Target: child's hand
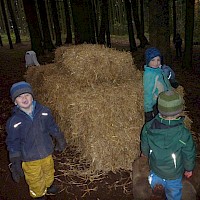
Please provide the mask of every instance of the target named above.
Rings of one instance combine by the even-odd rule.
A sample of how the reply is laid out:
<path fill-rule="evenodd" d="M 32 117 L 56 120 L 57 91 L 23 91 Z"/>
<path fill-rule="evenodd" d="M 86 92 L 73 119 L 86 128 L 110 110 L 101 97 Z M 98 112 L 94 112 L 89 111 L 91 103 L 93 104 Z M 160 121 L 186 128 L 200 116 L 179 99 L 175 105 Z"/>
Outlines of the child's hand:
<path fill-rule="evenodd" d="M 184 174 L 186 178 L 190 178 L 192 175 L 192 171 L 185 171 L 185 173 Z"/>

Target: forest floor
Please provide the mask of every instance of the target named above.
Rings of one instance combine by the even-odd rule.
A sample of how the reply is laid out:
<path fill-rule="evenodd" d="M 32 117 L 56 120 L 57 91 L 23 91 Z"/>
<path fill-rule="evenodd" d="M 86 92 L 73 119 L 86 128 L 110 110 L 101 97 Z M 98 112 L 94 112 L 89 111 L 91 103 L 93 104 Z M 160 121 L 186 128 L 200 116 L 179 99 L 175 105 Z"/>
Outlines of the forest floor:
<path fill-rule="evenodd" d="M 6 121 L 10 115 L 10 112 L 13 105 L 9 96 L 9 89 L 14 82 L 24 80 L 23 76 L 26 72 L 24 57 L 26 51 L 30 49 L 30 43 L 23 43 L 21 44 L 14 45 L 14 49 L 9 49 L 9 46 L 0 47 L 0 200 L 27 200 L 31 199 L 29 195 L 27 184 L 23 178 L 21 180 L 18 184 L 13 181 L 8 166 L 9 165 L 5 142 L 6 135 L 5 130 L 5 125 Z M 49 197 L 46 199 L 59 200 L 78 200 L 82 199 L 89 200 L 129 200 L 133 199 L 131 176 L 131 172 L 129 171 L 121 170 L 116 173 L 111 173 L 103 174 L 92 180 L 83 179 L 77 176 L 65 176 L 56 178 L 57 183 L 63 188 L 60 193 L 54 197 Z M 186 109 L 190 118 L 193 122 L 191 130 L 196 134 L 197 148 L 199 143 L 198 134 L 200 127 L 200 112 L 198 112 L 200 107 L 200 86 L 199 82 L 200 74 L 200 47 L 194 45 L 193 65 L 190 70 L 181 68 L 181 58 L 176 58 L 173 50 L 173 60 L 172 67 L 177 75 L 177 79 L 184 88 L 185 92 Z M 144 63 L 144 49 L 137 49 L 139 50 L 133 54 L 136 66 L 141 69 Z M 50 63 L 54 61 L 54 53 L 50 53 L 46 55 L 39 57 L 38 60 L 40 64 Z M 58 177 L 58 171 L 62 169 L 59 163 L 62 159 L 62 155 L 54 155 L 55 160 L 56 176 Z M 119 49 L 127 49 L 128 43 L 127 41 L 115 41 L 113 46 Z M 72 149 L 68 156 L 74 156 Z"/>

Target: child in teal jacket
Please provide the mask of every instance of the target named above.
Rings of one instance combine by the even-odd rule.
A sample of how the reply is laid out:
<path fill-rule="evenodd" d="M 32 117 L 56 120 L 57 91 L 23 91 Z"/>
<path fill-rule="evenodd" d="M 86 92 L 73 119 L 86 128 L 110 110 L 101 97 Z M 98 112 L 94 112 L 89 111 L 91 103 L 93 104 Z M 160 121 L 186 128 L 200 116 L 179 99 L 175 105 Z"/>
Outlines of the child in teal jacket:
<path fill-rule="evenodd" d="M 163 185 L 167 199 L 168 200 L 181 200 L 182 192 L 182 178 L 183 174 L 188 178 L 192 176 L 192 171 L 195 165 L 195 160 L 196 154 L 195 147 L 192 136 L 189 130 L 185 127 L 184 122 L 184 118 L 179 115 L 183 109 L 183 100 L 179 94 L 173 91 L 166 91 L 159 94 L 158 105 L 159 114 L 152 120 L 144 125 L 141 135 L 141 147 L 142 155 L 148 157 L 150 170 L 149 182 L 153 190 L 157 185 Z"/>
<path fill-rule="evenodd" d="M 158 112 L 157 107 L 157 99 L 159 94 L 164 91 L 171 90 L 172 90 L 172 88 L 167 76 L 166 76 L 165 72 L 161 69 L 161 56 L 160 51 L 156 48 L 153 47 L 148 49 L 145 51 L 146 64 L 144 67 L 143 81 L 144 93 L 144 104 L 145 118 L 145 122 L 147 122 L 154 118 Z"/>

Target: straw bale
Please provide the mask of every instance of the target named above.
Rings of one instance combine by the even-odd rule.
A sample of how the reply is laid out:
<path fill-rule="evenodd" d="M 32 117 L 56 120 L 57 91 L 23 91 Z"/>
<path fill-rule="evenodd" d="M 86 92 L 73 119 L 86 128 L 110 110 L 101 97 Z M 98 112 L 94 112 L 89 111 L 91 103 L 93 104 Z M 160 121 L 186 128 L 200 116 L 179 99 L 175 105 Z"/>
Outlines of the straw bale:
<path fill-rule="evenodd" d="M 120 82 L 129 79 L 133 79 L 136 68 L 133 67 L 133 60 L 129 52 L 121 52 L 113 49 L 98 45 L 86 44 L 74 46 L 70 46 L 67 48 L 63 48 L 55 53 L 59 54 L 61 50 L 62 64 L 60 64 L 60 57 L 59 58 L 59 62 L 55 64 L 57 64 L 59 68 L 63 68 L 62 70 L 67 76 L 67 74 L 77 82 L 80 82 L 84 86 L 92 86 L 93 84 L 97 84 L 103 82 Z"/>
<path fill-rule="evenodd" d="M 41 66 L 29 68 L 26 75 L 26 80 L 32 84 L 36 99 L 42 103 L 50 107 L 60 128 L 64 133 L 69 144 L 76 146 L 81 155 L 81 158 L 85 159 L 90 162 L 90 167 L 93 172 L 104 171 L 115 171 L 121 168 L 126 170 L 130 170 L 132 161 L 138 157 L 140 152 L 140 134 L 144 121 L 143 97 L 142 74 L 134 65 L 131 54 L 126 52 L 120 52 L 116 50 L 96 45 L 83 44 L 74 46 L 64 47 L 57 48 L 56 53 L 55 63 Z M 181 86 L 177 89 L 183 92 Z"/>
<path fill-rule="evenodd" d="M 52 78 L 49 77 L 56 73 L 59 73 L 55 64 L 53 62 L 52 64 L 40 65 L 40 67 L 34 66 L 29 67 L 24 76 L 27 82 L 28 82 L 32 85 L 34 93 L 34 96 L 39 100 L 43 102 L 48 98 L 44 96 L 49 96 L 49 89 L 51 88 L 45 88 L 44 85 L 45 81 Z M 55 80 L 54 81 L 55 83 Z"/>
<path fill-rule="evenodd" d="M 58 48 L 55 50 L 55 56 L 54 61 L 57 63 L 61 63 L 63 59 L 63 55 L 68 49 L 68 47 L 66 46 L 62 46 Z"/>
<path fill-rule="evenodd" d="M 120 168 L 131 170 L 131 162 L 138 157 L 140 151 L 139 147 L 140 139 L 140 132 L 144 121 L 143 110 L 143 106 L 141 80 L 136 83 L 135 81 L 131 80 L 125 83 L 115 86 L 108 84 L 99 85 L 94 88 L 87 88 L 83 91 L 77 91 L 73 93 L 68 93 L 68 88 L 66 85 L 64 92 L 62 85 L 58 83 L 64 83 L 58 81 L 56 85 L 51 85 L 50 80 L 48 80 L 52 90 L 51 99 L 47 102 L 56 112 L 59 125 L 61 129 L 65 134 L 71 144 L 77 146 L 83 157 L 91 161 L 91 169 L 94 171 L 111 171 L 109 170 L 115 171 Z"/>
<path fill-rule="evenodd" d="M 191 119 L 189 118 L 188 113 L 187 107 L 184 105 L 184 110 L 183 115 L 185 118 L 184 123 L 187 128 L 191 130 L 192 123 L 193 123 Z M 183 98 L 184 100 L 185 93 L 184 88 L 181 86 L 180 86 L 176 89 L 176 93 L 177 91 Z"/>

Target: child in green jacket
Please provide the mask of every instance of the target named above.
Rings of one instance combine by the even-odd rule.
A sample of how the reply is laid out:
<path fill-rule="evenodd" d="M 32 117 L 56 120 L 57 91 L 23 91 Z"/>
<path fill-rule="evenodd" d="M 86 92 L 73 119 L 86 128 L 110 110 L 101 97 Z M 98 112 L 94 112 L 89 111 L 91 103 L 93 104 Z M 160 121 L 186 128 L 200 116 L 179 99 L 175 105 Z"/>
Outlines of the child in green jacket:
<path fill-rule="evenodd" d="M 191 134 L 189 130 L 185 127 L 184 122 L 184 117 L 181 117 L 180 115 L 183 109 L 183 100 L 179 94 L 173 91 L 167 91 L 160 93 L 158 99 L 158 106 L 159 114 L 152 120 L 144 125 L 141 135 L 141 147 L 142 155 L 148 157 L 149 161 L 150 173 L 149 178 L 149 182 L 153 190 L 160 185 L 164 188 L 166 196 L 168 200 L 181 200 L 182 194 L 182 178 L 183 174 L 188 178 L 192 176 L 192 172 L 195 165 L 195 160 L 196 154 L 195 145 Z"/>

